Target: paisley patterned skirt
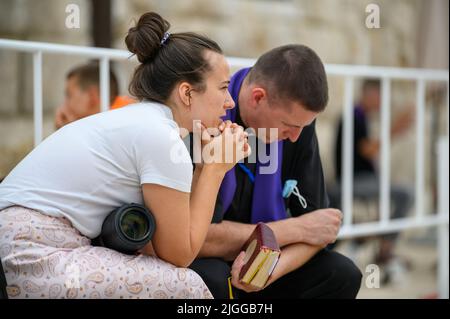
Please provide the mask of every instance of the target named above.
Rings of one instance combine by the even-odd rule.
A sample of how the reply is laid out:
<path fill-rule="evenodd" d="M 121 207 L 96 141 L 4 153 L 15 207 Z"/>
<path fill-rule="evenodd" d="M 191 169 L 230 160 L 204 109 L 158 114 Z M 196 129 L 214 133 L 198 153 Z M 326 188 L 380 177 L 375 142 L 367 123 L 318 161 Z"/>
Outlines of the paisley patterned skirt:
<path fill-rule="evenodd" d="M 7 291 L 10 298 L 212 298 L 210 291 L 198 274 L 189 269 L 176 267 L 156 257 L 140 255 L 134 256 L 126 255 L 107 248 L 92 246 L 89 239 L 78 232 L 67 219 L 51 217 L 23 207 L 13 206 L 0 211 L 0 254 L 8 286 Z"/>

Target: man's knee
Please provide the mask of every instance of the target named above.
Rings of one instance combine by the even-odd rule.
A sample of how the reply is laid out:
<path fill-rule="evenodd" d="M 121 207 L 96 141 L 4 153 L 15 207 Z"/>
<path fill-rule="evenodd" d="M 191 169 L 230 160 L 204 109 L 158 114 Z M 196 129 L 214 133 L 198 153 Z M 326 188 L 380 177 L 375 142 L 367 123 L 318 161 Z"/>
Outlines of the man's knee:
<path fill-rule="evenodd" d="M 228 278 L 230 275 L 230 268 L 228 264 L 223 260 L 218 258 L 200 258 L 202 259 L 197 259 L 188 267 L 190 268 L 200 275 L 200 276 L 206 284 L 215 298 L 218 299 L 224 299 L 228 298 Z"/>
<path fill-rule="evenodd" d="M 330 256 L 330 265 L 332 265 L 332 279 L 334 282 L 334 286 L 339 287 L 338 294 L 333 298 L 356 298 L 357 295 L 361 286 L 362 274 L 358 267 L 354 263 L 352 260 L 347 257 L 335 252 L 329 252 Z"/>

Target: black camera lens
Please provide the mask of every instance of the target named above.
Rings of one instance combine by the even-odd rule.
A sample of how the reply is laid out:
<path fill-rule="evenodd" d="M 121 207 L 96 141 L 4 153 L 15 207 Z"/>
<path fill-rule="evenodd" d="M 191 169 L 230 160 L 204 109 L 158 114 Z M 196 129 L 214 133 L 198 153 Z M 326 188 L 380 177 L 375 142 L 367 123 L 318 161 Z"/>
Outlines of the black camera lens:
<path fill-rule="evenodd" d="M 133 210 L 129 210 L 124 213 L 121 217 L 120 223 L 120 227 L 124 235 L 129 239 L 135 241 L 139 241 L 143 239 L 147 235 L 149 228 L 148 220 L 142 211 Z"/>
<path fill-rule="evenodd" d="M 109 248 L 128 254 L 134 254 L 145 246 L 151 239 L 154 233 L 156 226 L 155 220 L 151 212 L 144 206 L 139 204 L 138 204 L 132 203 L 121 206 L 110 213 L 105 220 L 103 224 L 100 236 L 94 239 L 95 244 Z"/>

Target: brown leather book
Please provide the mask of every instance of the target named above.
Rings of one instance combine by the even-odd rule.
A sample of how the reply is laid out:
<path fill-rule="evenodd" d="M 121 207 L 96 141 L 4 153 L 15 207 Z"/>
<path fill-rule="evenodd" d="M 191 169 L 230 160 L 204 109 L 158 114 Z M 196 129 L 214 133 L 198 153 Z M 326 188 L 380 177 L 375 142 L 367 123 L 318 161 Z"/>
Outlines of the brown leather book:
<path fill-rule="evenodd" d="M 280 253 L 280 249 L 273 232 L 265 223 L 258 223 L 255 229 L 249 238 L 243 246 L 241 250 L 246 252 L 244 261 L 245 263 L 241 270 L 239 278 L 242 282 L 258 287 L 264 287 L 269 277 L 273 271 L 279 258 Z"/>

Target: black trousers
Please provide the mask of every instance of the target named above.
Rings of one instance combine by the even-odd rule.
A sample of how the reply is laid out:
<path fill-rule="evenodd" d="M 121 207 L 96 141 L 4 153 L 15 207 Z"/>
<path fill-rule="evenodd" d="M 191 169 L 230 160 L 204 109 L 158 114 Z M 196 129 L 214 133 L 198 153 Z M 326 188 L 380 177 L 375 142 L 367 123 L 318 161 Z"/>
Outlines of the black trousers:
<path fill-rule="evenodd" d="M 7 287 L 6 279 L 4 273 L 2 263 L 0 258 L 0 299 L 8 299 L 8 295 L 6 291 L 6 285 Z"/>
<path fill-rule="evenodd" d="M 350 259 L 338 253 L 324 249 L 317 254 L 301 267 L 284 276 L 273 283 L 263 290 L 258 292 L 249 293 L 233 288 L 233 293 L 235 298 L 243 299 L 262 298 L 260 299 L 271 298 L 278 299 L 283 298 L 296 299 L 300 298 L 309 299 L 317 298 L 340 299 L 348 299 L 355 298 L 360 288 L 362 276 L 361 272 Z M 190 268 L 198 273 L 206 283 L 215 298 L 220 299 L 229 299 L 228 284 L 228 278 L 230 275 L 230 264 L 219 258 L 203 258 L 197 259 L 191 264 Z"/>

